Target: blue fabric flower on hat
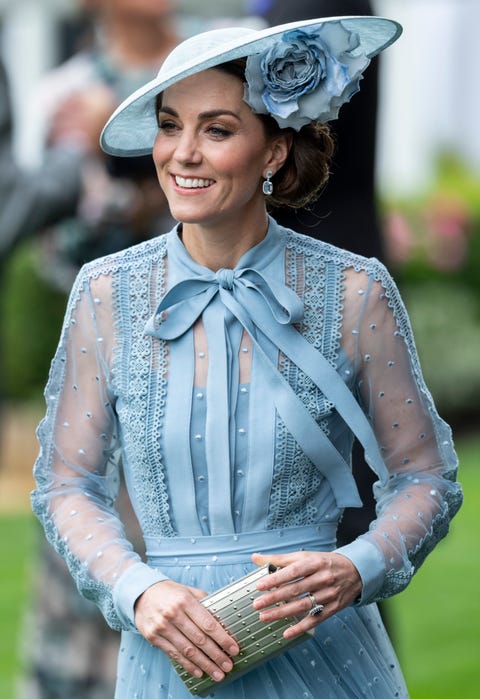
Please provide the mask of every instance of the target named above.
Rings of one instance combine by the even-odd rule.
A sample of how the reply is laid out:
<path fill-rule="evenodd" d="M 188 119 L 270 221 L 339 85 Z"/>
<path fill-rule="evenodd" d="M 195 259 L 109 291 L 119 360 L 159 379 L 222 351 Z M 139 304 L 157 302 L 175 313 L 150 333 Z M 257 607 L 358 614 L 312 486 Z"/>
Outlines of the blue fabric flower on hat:
<path fill-rule="evenodd" d="M 359 48 L 360 44 L 357 34 L 349 31 L 339 21 L 324 24 L 321 28 L 309 27 L 288 31 L 269 48 L 262 53 L 249 56 L 246 65 L 246 82 L 244 99 L 255 113 L 271 114 L 282 128 L 291 127 L 297 130 L 313 120 L 324 122 L 337 118 L 340 107 L 359 90 L 359 82 L 371 59 Z"/>

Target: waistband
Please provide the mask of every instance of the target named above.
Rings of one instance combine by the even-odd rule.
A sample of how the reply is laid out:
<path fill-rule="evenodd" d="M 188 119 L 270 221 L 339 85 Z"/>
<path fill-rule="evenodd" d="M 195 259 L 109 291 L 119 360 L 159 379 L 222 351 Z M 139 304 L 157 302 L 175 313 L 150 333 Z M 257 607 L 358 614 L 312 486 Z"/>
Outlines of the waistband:
<path fill-rule="evenodd" d="M 300 550 L 315 550 L 330 551 L 336 547 L 336 522 L 325 522 L 319 524 L 268 530 L 196 537 L 171 537 L 165 538 L 145 537 L 146 553 L 148 564 L 154 567 L 159 567 L 185 565 L 226 564 L 250 562 L 251 553 L 284 553 Z"/>

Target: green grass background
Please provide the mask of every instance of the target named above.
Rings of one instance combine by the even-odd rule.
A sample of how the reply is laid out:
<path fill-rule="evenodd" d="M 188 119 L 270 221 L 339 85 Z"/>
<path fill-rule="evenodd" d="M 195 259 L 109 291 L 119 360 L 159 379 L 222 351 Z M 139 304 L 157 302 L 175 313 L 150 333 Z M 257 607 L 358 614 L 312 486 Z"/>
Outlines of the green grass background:
<path fill-rule="evenodd" d="M 457 442 L 461 466 L 460 479 L 465 491 L 465 503 L 452 525 L 450 536 L 440 544 L 417 574 L 409 588 L 388 603 L 391 612 L 394 641 L 410 691 L 411 699 L 477 699 L 480 695 L 480 595 L 479 591 L 480 569 L 479 543 L 480 481 L 480 437 L 464 437 Z M 0 698 L 5 699 L 16 699 L 15 680 L 21 671 L 20 646 L 29 639 L 22 639 L 22 619 L 28 599 L 29 581 L 34 573 L 34 554 L 36 537 L 39 533 L 34 518 L 27 513 L 0 515 Z"/>

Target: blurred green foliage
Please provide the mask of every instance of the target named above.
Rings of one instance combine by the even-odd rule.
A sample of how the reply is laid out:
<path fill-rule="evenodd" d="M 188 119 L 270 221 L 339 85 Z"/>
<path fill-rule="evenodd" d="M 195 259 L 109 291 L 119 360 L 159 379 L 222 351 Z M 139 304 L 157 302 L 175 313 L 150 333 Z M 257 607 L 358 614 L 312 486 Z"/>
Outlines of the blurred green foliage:
<path fill-rule="evenodd" d="M 15 699 L 18 695 L 16 688 L 16 681 L 22 671 L 22 649 L 28 641 L 22 635 L 24 619 L 29 593 L 36 536 L 39 534 L 33 514 L 18 513 L 0 514 L 0 612 L 2 633 L 0 635 L 0 696 L 5 699 Z"/>
<path fill-rule="evenodd" d="M 439 158 L 436 178 L 430 189 L 406 200 L 386 200 L 383 204 L 387 249 L 390 253 L 391 267 L 400 288 L 410 316 L 425 378 L 440 411 L 449 417 L 462 416 L 479 410 L 478 399 L 480 392 L 480 267 L 480 179 L 474 176 L 453 155 L 445 154 Z"/>
<path fill-rule="evenodd" d="M 44 280 L 38 268 L 40 258 L 34 241 L 28 241 L 17 248 L 2 271 L 0 302 L 0 339 L 2 350 L 3 375 L 2 380 L 4 397 L 11 400 L 21 400 L 37 398 L 43 390 L 48 374 L 50 364 L 57 344 L 66 303 L 65 294 L 55 289 Z"/>
<path fill-rule="evenodd" d="M 464 284 L 457 284 L 447 280 L 427 280 L 403 284 L 403 295 L 411 320 L 425 380 L 434 397 L 439 411 L 449 416 L 462 415 L 469 411 L 478 411 L 478 398 L 480 390 L 480 320 L 479 297 L 473 290 Z"/>
<path fill-rule="evenodd" d="M 480 440 L 478 436 L 467 436 L 458 439 L 457 447 L 460 463 L 459 476 L 465 495 L 464 504 L 451 525 L 451 530 L 446 539 L 439 544 L 416 575 L 406 590 L 390 600 L 396 649 L 410 692 L 411 699 L 476 699 L 479 695 L 480 667 L 480 598 L 477 591 L 480 572 L 480 558 L 477 552 L 478 513 L 480 506 L 480 472 L 478 468 L 480 453 Z"/>

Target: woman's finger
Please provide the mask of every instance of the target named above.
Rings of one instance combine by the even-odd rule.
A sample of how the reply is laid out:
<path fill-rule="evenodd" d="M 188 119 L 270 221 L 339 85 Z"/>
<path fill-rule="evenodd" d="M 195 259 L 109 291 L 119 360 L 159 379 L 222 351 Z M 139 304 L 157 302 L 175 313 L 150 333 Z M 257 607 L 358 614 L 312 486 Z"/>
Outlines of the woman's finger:
<path fill-rule="evenodd" d="M 298 598 L 266 608 L 259 610 L 260 620 L 263 622 L 271 622 L 290 617 L 303 617 L 311 612 L 314 606 L 310 596 L 305 595 Z M 315 596 L 317 606 L 322 605 L 325 610 L 327 602 L 324 595 L 320 602 L 320 597 L 317 593 Z"/>
<path fill-rule="evenodd" d="M 260 579 L 257 584 L 257 589 L 264 591 L 298 580 L 317 572 L 323 567 L 328 565 L 327 553 L 319 552 L 303 552 L 267 556 L 256 554 L 252 555 L 252 560 L 258 565 L 263 565 L 269 561 L 280 569 Z"/>
<path fill-rule="evenodd" d="M 196 677 L 201 677 L 205 673 L 216 681 L 220 681 L 224 678 L 226 673 L 232 669 L 233 665 L 232 661 L 227 657 L 223 660 L 219 660 L 220 665 L 215 662 L 188 638 L 172 627 L 167 636 L 163 634 L 154 639 L 154 645 L 166 653 L 171 659 L 175 661 L 188 672 Z"/>
<path fill-rule="evenodd" d="M 192 610 L 188 610 L 186 620 L 182 619 L 178 625 L 184 635 L 191 640 L 194 645 L 200 649 L 220 667 L 227 670 L 231 669 L 231 663 L 230 656 L 236 656 L 240 650 L 236 641 L 215 618 L 211 613 L 200 605 L 196 605 Z"/>
<path fill-rule="evenodd" d="M 349 605 L 361 592 L 361 579 L 355 567 L 348 558 L 334 552 L 307 552 L 303 551 L 271 557 L 271 563 L 284 567 L 259 581 L 257 587 L 264 593 L 254 601 L 254 607 L 261 612 L 261 621 L 269 622 L 287 616 L 302 616 L 311 610 L 313 606 L 312 599 L 324 606 L 329 605 L 329 615 Z M 313 618 L 313 625 L 320 623 L 328 614 Z M 253 559 L 258 563 L 263 562 L 263 557 L 256 555 Z"/>

